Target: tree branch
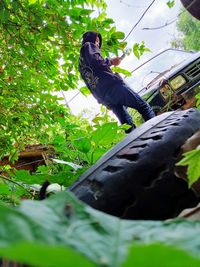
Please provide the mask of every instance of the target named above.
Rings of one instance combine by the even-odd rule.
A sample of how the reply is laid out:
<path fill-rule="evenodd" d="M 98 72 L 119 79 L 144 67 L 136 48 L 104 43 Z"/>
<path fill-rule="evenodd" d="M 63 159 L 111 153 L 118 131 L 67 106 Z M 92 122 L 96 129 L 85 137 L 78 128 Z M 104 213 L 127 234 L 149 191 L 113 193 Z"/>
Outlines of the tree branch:
<path fill-rule="evenodd" d="M 155 30 L 163 28 L 175 22 L 183 13 L 187 11 L 188 7 L 189 9 L 196 1 L 197 0 L 193 0 L 187 7 L 187 9 L 184 9 L 184 10 L 177 15 L 177 18 L 172 20 L 173 21 L 167 22 L 163 25 L 156 27 L 149 28 L 149 27 L 144 28 L 141 30 Z"/>
<path fill-rule="evenodd" d="M 142 8 L 145 6 L 140 6 L 129 4 L 124 1 L 120 0 L 120 4 L 121 3 L 129 7 Z"/>
<path fill-rule="evenodd" d="M 155 30 L 163 28 L 169 25 L 170 25 L 176 21 L 177 21 L 178 18 L 185 12 L 187 11 L 185 10 L 184 10 L 177 15 L 177 16 L 178 17 L 169 22 L 167 22 L 163 25 L 156 27 L 155 27 L 149 28 L 151 27 L 142 28 L 142 30 Z"/>
<path fill-rule="evenodd" d="M 125 37 L 123 41 L 124 41 L 129 37 L 132 32 L 140 22 L 143 18 L 147 12 L 156 0 L 153 0 L 151 3 L 146 9 L 140 18 L 130 31 L 126 37 Z"/>

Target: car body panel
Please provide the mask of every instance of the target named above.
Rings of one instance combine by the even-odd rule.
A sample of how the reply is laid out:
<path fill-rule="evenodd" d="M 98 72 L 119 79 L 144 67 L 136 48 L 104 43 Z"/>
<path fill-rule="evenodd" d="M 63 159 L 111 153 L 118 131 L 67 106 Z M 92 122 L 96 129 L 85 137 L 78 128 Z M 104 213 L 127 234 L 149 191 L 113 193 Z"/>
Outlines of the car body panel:
<path fill-rule="evenodd" d="M 188 53 L 188 58 L 177 64 L 161 72 L 153 79 L 143 88 L 138 92 L 140 96 L 148 102 L 152 106 L 156 113 L 160 113 L 166 111 L 172 110 L 189 108 L 195 105 L 195 95 L 200 92 L 200 52 L 195 53 Z M 181 78 L 185 83 L 181 86 L 176 89 L 172 88 L 171 81 L 175 79 Z M 138 67 L 134 74 L 137 75 Z"/>

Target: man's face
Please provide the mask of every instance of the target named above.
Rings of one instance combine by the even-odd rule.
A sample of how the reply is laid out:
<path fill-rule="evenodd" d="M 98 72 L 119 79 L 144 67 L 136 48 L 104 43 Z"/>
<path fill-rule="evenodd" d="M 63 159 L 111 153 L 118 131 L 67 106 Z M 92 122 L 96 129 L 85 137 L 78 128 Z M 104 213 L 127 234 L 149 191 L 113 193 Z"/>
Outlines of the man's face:
<path fill-rule="evenodd" d="M 97 36 L 95 41 L 95 45 L 99 48 L 100 42 L 100 40 L 98 36 Z"/>

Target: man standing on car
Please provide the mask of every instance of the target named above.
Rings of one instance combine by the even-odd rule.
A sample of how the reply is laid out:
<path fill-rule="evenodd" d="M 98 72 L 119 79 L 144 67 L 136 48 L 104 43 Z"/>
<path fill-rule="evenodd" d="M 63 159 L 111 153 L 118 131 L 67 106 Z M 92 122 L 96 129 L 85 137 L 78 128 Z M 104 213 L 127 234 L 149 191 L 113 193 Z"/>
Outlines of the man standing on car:
<path fill-rule="evenodd" d="M 145 121 L 146 121 L 154 117 L 155 115 L 149 104 L 145 101 L 127 85 L 117 73 L 113 73 L 110 66 L 114 65 L 115 66 L 119 65 L 122 59 L 118 57 L 110 59 L 108 58 L 104 59 L 101 55 L 100 49 L 102 42 L 102 38 L 100 34 L 96 32 L 89 31 L 83 34 L 82 46 L 80 51 L 79 68 L 80 73 L 86 85 L 89 89 L 98 102 L 104 105 L 108 108 L 112 110 L 122 124 L 128 124 L 132 127 L 126 132 L 129 132 L 135 128 L 132 118 L 127 111 L 127 107 L 133 108 L 137 110 L 142 116 Z"/>

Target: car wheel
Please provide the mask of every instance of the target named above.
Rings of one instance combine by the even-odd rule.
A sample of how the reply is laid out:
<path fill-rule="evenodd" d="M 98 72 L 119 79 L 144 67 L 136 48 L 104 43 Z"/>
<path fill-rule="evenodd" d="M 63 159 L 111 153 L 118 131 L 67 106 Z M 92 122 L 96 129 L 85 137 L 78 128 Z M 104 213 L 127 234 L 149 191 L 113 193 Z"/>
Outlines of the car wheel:
<path fill-rule="evenodd" d="M 81 200 L 94 208 L 115 216 L 128 219 L 138 219 L 161 220 L 177 216 L 183 209 L 195 206 L 198 202 L 198 198 L 192 189 L 188 189 L 188 185 L 186 181 L 180 178 L 176 177 L 174 170 L 181 147 L 187 139 L 200 129 L 200 113 L 196 108 L 183 111 L 175 111 L 164 113 L 148 121 L 136 129 L 109 151 L 84 173 L 69 189 Z"/>

